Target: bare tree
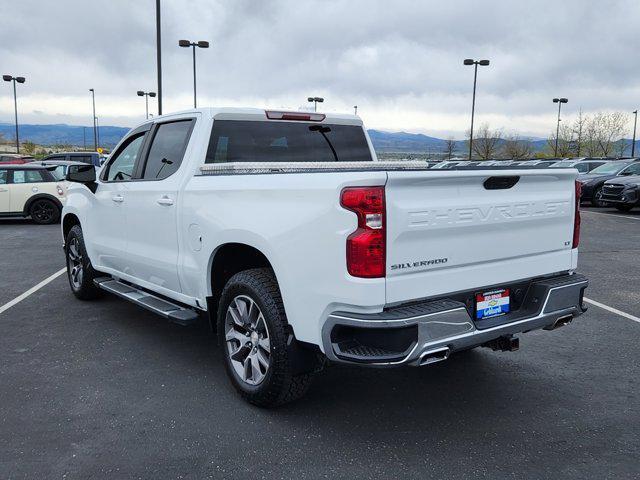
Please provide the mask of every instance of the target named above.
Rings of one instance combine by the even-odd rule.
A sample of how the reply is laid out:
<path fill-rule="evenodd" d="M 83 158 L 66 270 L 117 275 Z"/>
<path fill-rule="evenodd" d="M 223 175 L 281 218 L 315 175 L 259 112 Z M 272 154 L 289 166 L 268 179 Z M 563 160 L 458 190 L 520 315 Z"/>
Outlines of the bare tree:
<path fill-rule="evenodd" d="M 448 159 L 451 159 L 455 150 L 456 146 L 456 142 L 454 138 L 452 137 L 448 137 L 445 141 L 445 154 Z"/>
<path fill-rule="evenodd" d="M 575 140 L 573 128 L 568 125 L 561 125 L 558 131 L 557 153 L 556 150 L 556 135 L 554 131 L 547 140 L 547 147 L 551 155 L 562 157 L 569 157 L 573 155 L 575 144 Z"/>
<path fill-rule="evenodd" d="M 580 157 L 581 153 L 584 148 L 585 137 L 585 133 L 586 127 L 589 121 L 589 117 L 584 115 L 582 109 L 580 108 L 578 115 L 573 125 L 574 143 L 572 150 L 574 151 L 576 157 Z"/>
<path fill-rule="evenodd" d="M 589 156 L 611 156 L 616 150 L 617 143 L 625 135 L 628 119 L 627 115 L 622 112 L 613 112 L 609 113 L 603 112 L 598 112 L 587 123 L 585 143 L 586 151 Z"/>
<path fill-rule="evenodd" d="M 531 142 L 520 138 L 517 134 L 510 134 L 505 137 L 505 141 L 503 149 L 505 158 L 516 159 L 522 159 L 531 157 L 533 153 Z"/>
<path fill-rule="evenodd" d="M 502 137 L 502 130 L 491 130 L 488 123 L 484 123 L 479 128 L 473 142 L 472 148 L 473 154 L 483 160 L 495 158 L 497 157 Z"/>

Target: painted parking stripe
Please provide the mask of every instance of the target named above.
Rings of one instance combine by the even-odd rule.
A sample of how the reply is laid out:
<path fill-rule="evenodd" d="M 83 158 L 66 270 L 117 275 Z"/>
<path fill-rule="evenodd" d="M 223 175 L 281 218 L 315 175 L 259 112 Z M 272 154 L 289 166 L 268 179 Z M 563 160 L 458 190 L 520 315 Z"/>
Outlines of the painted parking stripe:
<path fill-rule="evenodd" d="M 615 214 L 606 213 L 602 212 L 593 212 L 595 211 L 581 209 L 580 212 L 583 213 L 590 213 L 598 215 L 602 215 L 610 217 L 615 217 L 628 219 L 633 220 L 640 221 L 640 217 L 627 216 Z"/>
<path fill-rule="evenodd" d="M 54 280 L 61 275 L 66 272 L 66 266 L 45 279 L 31 288 L 12 300 L 5 304 L 0 307 L 0 314 L 27 298 L 34 293 Z"/>
<path fill-rule="evenodd" d="M 640 323 L 640 317 L 635 316 L 609 306 L 588 298 L 584 297 L 584 301 L 598 307 L 633 321 L 639 323 Z"/>

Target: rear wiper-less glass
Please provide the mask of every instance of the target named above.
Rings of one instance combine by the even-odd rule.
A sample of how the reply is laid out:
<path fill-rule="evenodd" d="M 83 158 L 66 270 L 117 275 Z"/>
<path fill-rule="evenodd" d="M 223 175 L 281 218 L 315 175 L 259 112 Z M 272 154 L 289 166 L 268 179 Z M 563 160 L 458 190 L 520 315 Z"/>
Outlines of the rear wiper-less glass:
<path fill-rule="evenodd" d="M 313 125 L 308 127 L 310 131 L 315 131 L 320 132 L 323 137 L 329 146 L 336 162 L 339 162 L 338 158 L 337 153 L 332 143 L 328 137 L 327 137 L 326 133 L 331 132 L 331 128 L 326 126 L 318 125 Z"/>

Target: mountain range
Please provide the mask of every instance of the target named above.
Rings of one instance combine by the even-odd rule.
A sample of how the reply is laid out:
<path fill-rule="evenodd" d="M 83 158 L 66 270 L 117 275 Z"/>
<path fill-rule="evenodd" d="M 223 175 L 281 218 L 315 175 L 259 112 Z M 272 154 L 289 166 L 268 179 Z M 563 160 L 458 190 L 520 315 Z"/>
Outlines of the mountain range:
<path fill-rule="evenodd" d="M 20 124 L 20 136 L 21 142 L 28 141 L 44 146 L 65 145 L 80 147 L 93 145 L 93 126 L 79 126 L 62 124 L 37 125 L 33 124 Z M 418 153 L 444 153 L 447 140 L 420 134 L 416 134 L 404 132 L 392 132 L 372 129 L 367 131 L 377 152 Z M 130 130 L 126 127 L 110 126 L 99 126 L 100 145 L 109 148 L 114 147 L 123 136 Z M 13 123 L 6 123 L 0 122 L 0 137 L 4 137 L 5 144 L 15 138 L 15 127 Z M 541 151 L 547 146 L 547 139 L 529 138 L 534 151 Z M 457 154 L 464 153 L 467 147 L 464 140 L 456 140 L 454 150 Z M 640 140 L 635 144 L 638 148 Z"/>

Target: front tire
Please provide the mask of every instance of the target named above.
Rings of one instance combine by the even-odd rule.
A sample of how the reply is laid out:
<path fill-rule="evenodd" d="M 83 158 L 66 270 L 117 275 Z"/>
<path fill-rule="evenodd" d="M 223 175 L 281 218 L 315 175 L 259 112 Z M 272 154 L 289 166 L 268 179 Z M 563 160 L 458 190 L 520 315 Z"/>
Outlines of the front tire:
<path fill-rule="evenodd" d="M 100 275 L 93 268 L 87 254 L 84 242 L 82 230 L 79 225 L 75 225 L 71 229 L 66 238 L 65 245 L 65 251 L 69 284 L 73 293 L 78 299 L 85 300 L 91 300 L 100 296 L 101 290 L 92 282 Z"/>
<path fill-rule="evenodd" d="M 53 201 L 46 199 L 37 199 L 29 206 L 29 214 L 33 221 L 38 224 L 51 224 L 57 222 L 60 217 L 60 209 Z"/>
<path fill-rule="evenodd" d="M 629 212 L 633 207 L 633 205 L 616 205 L 616 209 L 622 212 Z"/>
<path fill-rule="evenodd" d="M 243 271 L 233 276 L 225 286 L 219 304 L 217 322 L 219 342 L 222 346 L 226 371 L 234 387 L 248 402 L 261 407 L 272 407 L 292 401 L 304 395 L 312 382 L 313 373 L 295 374 L 295 366 L 288 354 L 287 344 L 290 333 L 279 288 L 272 270 L 267 268 L 261 268 Z"/>

